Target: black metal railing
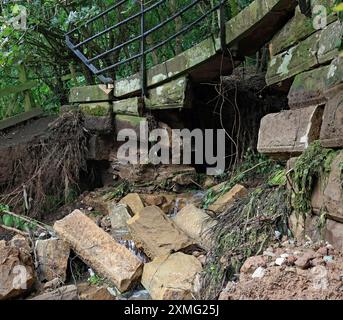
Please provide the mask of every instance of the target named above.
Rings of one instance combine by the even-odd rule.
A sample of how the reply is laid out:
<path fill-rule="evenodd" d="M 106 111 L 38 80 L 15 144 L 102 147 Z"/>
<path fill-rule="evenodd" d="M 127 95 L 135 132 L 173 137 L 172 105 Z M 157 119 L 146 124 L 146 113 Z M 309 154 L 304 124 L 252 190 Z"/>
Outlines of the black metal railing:
<path fill-rule="evenodd" d="M 66 34 L 66 41 L 67 45 L 75 54 L 101 82 L 108 84 L 113 83 L 116 78 L 116 71 L 124 66 L 136 61 L 137 68 L 140 73 L 142 96 L 146 96 L 147 92 L 147 56 L 157 51 L 162 47 L 172 43 L 176 39 L 182 35 L 196 28 L 205 19 L 211 17 L 218 11 L 217 21 L 216 25 L 220 34 L 222 49 L 224 49 L 225 43 L 225 0 L 193 0 L 179 8 L 168 17 L 162 20 L 158 19 L 158 22 L 151 26 L 147 26 L 147 15 L 157 15 L 159 10 L 163 10 L 162 6 L 166 5 L 169 0 L 140 0 L 136 1 L 132 4 L 132 0 L 117 0 L 115 4 L 82 25 L 70 31 Z M 180 18 L 191 15 L 194 18 L 184 24 L 164 39 L 154 42 L 152 46 L 147 46 L 147 40 L 150 36 Z M 123 55 L 122 51 L 134 45 L 138 52 L 130 56 Z M 194 12 L 194 8 L 200 4 L 205 5 L 207 9 L 199 14 L 188 14 Z M 135 35 L 128 31 L 128 35 L 123 40 L 121 34 L 124 27 L 129 30 L 133 25 L 135 28 Z M 123 7 L 129 3 L 133 6 L 129 9 L 133 12 L 125 17 L 121 11 Z M 104 26 L 100 21 L 104 21 Z M 120 38 L 120 42 L 115 40 Z M 111 25 L 105 25 L 106 22 Z"/>

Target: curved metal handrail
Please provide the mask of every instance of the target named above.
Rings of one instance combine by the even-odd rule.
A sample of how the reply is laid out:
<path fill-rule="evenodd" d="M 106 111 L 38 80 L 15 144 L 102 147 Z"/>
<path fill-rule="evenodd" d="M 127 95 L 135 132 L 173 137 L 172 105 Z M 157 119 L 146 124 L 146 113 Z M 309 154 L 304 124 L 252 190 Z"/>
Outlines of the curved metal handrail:
<path fill-rule="evenodd" d="M 168 0 L 159 0 L 147 7 L 143 0 L 137 1 L 140 5 L 140 11 L 111 26 L 107 27 L 93 35 L 75 44 L 73 37 L 80 29 L 88 27 L 89 25 L 125 4 L 129 0 L 118 0 L 117 3 L 89 20 L 85 23 L 78 27 L 73 29 L 66 34 L 66 41 L 67 45 L 74 53 L 100 81 L 106 84 L 113 83 L 115 79 L 105 75 L 110 71 L 115 70 L 120 66 L 127 64 L 135 60 L 140 60 L 140 68 L 142 95 L 145 96 L 147 91 L 147 72 L 146 55 L 169 43 L 181 35 L 191 30 L 197 25 L 216 11 L 220 11 L 219 19 L 220 31 L 220 37 L 223 47 L 225 40 L 225 17 L 224 10 L 225 0 L 217 0 L 217 3 L 209 10 L 193 21 L 187 24 L 166 39 L 159 42 L 150 48 L 146 48 L 146 41 L 147 37 L 188 12 L 195 6 L 207 0 L 193 0 L 189 3 L 185 5 L 169 17 L 151 28 L 147 30 L 145 20 L 148 13 L 164 4 Z M 140 31 L 139 35 L 126 39 L 121 43 L 92 57 L 87 57 L 85 52 L 88 44 L 97 39 L 127 24 L 131 23 L 136 19 L 140 19 Z M 140 41 L 140 52 L 133 56 L 104 67 L 99 68 L 94 65 L 95 62 L 105 58 L 110 55 L 137 41 Z"/>

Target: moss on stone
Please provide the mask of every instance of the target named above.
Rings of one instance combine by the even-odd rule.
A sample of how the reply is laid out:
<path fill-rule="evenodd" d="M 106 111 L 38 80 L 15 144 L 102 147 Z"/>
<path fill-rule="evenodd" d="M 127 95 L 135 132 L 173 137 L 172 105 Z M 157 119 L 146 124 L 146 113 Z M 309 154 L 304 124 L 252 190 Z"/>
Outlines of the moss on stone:
<path fill-rule="evenodd" d="M 80 109 L 85 115 L 98 117 L 102 117 L 107 116 L 110 114 L 111 110 L 111 104 L 106 102 L 102 103 L 94 103 L 84 104 L 80 104 Z"/>

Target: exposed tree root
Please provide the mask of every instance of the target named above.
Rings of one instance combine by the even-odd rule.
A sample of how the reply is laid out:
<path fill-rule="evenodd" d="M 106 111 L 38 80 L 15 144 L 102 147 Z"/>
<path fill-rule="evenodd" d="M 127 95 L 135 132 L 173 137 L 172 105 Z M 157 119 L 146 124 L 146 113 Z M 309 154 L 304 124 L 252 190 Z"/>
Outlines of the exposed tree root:
<path fill-rule="evenodd" d="M 16 177 L 12 177 L 14 181 L 0 197 L 0 202 L 8 205 L 12 208 L 16 209 L 23 207 L 26 214 L 32 217 L 41 217 L 43 214 L 52 210 L 59 205 L 66 203 L 78 189 L 79 174 L 81 170 L 86 170 L 87 133 L 83 126 L 83 120 L 80 113 L 69 112 L 62 115 L 52 123 L 50 125 L 47 137 L 36 143 L 27 147 L 28 158 L 19 159 L 16 164 Z"/>

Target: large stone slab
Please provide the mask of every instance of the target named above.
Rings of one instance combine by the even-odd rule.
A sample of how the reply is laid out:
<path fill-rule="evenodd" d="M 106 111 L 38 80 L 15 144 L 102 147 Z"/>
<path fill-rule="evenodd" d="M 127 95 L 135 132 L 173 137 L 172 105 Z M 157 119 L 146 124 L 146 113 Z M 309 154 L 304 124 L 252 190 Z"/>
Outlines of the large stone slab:
<path fill-rule="evenodd" d="M 317 31 L 314 27 L 314 20 L 315 16 L 311 17 L 307 17 L 301 13 L 299 6 L 297 6 L 294 17 L 275 35 L 270 44 L 270 52 L 272 56 L 278 54 L 294 45 L 298 43 L 309 36 L 313 33 Z M 328 15 L 326 15 L 327 23 L 330 23 L 337 19 L 337 15 L 336 17 L 330 9 L 334 6 L 334 0 L 312 0 L 311 3 L 312 9 L 317 5 L 323 5 L 327 10 Z"/>
<path fill-rule="evenodd" d="M 138 246 L 143 248 L 144 252 L 151 258 L 153 258 L 182 250 L 190 247 L 193 243 L 190 237 L 185 234 L 182 230 L 180 230 L 172 220 L 166 216 L 162 210 L 156 206 L 152 206 L 150 207 L 146 207 L 128 221 L 129 228 L 132 236 Z"/>
<path fill-rule="evenodd" d="M 340 151 L 333 161 L 331 167 L 331 171 L 329 175 L 325 190 L 324 191 L 324 205 L 328 213 L 328 216 L 337 221 L 343 222 L 343 198 L 342 177 L 343 155 L 343 151 Z"/>
<path fill-rule="evenodd" d="M 343 84 L 340 91 L 327 102 L 324 112 L 323 119 L 323 123 L 321 128 L 320 137 L 321 145 L 328 148 L 337 147 L 343 147 Z"/>
<path fill-rule="evenodd" d="M 273 114 L 269 114 L 262 119 L 259 133 L 258 144 L 258 151 L 264 154 L 273 155 L 277 157 L 290 158 L 288 157 L 298 155 L 304 151 L 308 146 L 311 143 L 319 138 L 320 128 L 322 119 L 323 109 L 317 106 L 310 107 L 294 110 L 288 110 Z"/>
<path fill-rule="evenodd" d="M 149 90 L 149 96 L 145 100 L 145 107 L 148 109 L 176 109 L 187 108 L 191 107 L 191 100 L 192 102 L 190 83 L 186 77 L 182 77 L 175 80 L 169 82 L 165 84 L 159 86 L 153 89 Z"/>
<path fill-rule="evenodd" d="M 175 254 L 158 257 L 151 262 L 145 265 L 142 278 L 142 284 L 147 289 L 154 300 L 192 300 L 196 294 L 196 280 L 197 276 L 202 270 L 201 262 L 193 256 L 180 253 L 175 253 Z"/>
<path fill-rule="evenodd" d="M 213 219 L 202 210 L 198 208 L 193 204 L 189 204 L 178 212 L 174 220 L 175 224 L 183 231 L 197 242 L 207 249 L 211 247 L 211 236 L 209 231 L 217 222 Z"/>
<path fill-rule="evenodd" d="M 58 277 L 63 283 L 66 279 L 66 275 L 68 263 L 68 260 L 70 252 L 70 248 L 68 244 L 62 240 L 56 239 L 49 239 L 47 240 L 37 240 L 35 247 L 37 257 L 38 261 L 38 274 L 41 281 L 48 280 L 46 281 L 51 281 Z"/>
<path fill-rule="evenodd" d="M 341 90 L 339 87 L 343 80 L 343 59 L 338 57 L 332 61 L 330 65 L 316 68 L 316 69 L 301 73 L 296 76 L 293 82 L 288 95 L 289 107 L 293 109 L 314 105 L 325 104 L 329 98 L 331 98 Z"/>
<path fill-rule="evenodd" d="M 245 55 L 250 55 L 257 51 L 255 50 L 261 47 L 270 40 L 275 34 L 287 21 L 289 15 L 296 6 L 296 1 L 292 0 L 285 1 L 271 0 L 255 0 L 248 6 L 241 11 L 234 17 L 226 23 L 226 43 L 231 47 L 236 47 L 239 53 Z"/>
<path fill-rule="evenodd" d="M 63 219 L 55 223 L 54 229 L 60 238 L 69 243 L 72 248 L 80 257 L 87 264 L 91 267 L 99 274 L 108 279 L 121 291 L 126 291 L 138 280 L 142 272 L 142 265 L 138 258 L 131 253 L 128 249 L 114 241 L 111 236 L 100 228 L 89 218 L 80 211 L 76 210 Z"/>
<path fill-rule="evenodd" d="M 92 86 L 87 86 L 71 88 L 70 93 L 69 102 L 72 103 L 84 103 L 93 102 L 108 101 L 112 100 L 113 96 L 113 88 L 109 87 L 106 85 L 96 85 Z"/>
<path fill-rule="evenodd" d="M 300 43 L 281 53 L 273 57 L 270 62 L 267 73 L 266 78 L 267 85 L 271 85 L 288 79 L 302 72 L 310 70 L 310 69 L 333 60 L 338 54 L 338 49 L 342 40 L 341 38 L 342 32 L 342 25 L 339 20 L 330 24 L 324 29 L 315 33 Z"/>

